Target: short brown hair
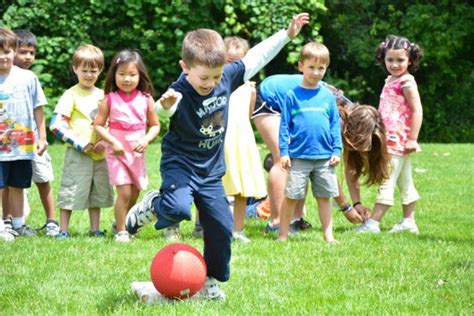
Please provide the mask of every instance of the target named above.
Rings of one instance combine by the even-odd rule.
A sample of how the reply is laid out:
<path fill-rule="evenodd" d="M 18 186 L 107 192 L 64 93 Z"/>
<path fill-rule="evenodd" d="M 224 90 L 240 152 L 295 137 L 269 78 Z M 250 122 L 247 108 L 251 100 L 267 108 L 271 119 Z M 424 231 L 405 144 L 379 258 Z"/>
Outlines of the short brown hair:
<path fill-rule="evenodd" d="M 183 41 L 181 59 L 190 67 L 196 64 L 211 67 L 213 68 L 223 66 L 225 63 L 226 59 L 225 55 L 226 51 L 224 42 L 221 36 L 216 31 L 209 29 L 199 29 L 188 32 Z"/>
<path fill-rule="evenodd" d="M 104 56 L 102 51 L 97 47 L 93 45 L 89 44 L 85 44 L 78 47 L 75 51 L 72 58 L 72 66 L 76 68 L 82 65 L 92 67 L 96 67 L 102 70 L 104 66 Z"/>
<path fill-rule="evenodd" d="M 250 48 L 249 43 L 246 39 L 236 36 L 226 36 L 224 39 L 224 43 L 227 50 L 231 49 L 229 48 L 241 49 L 246 53 L 248 52 L 249 48 Z"/>
<path fill-rule="evenodd" d="M 330 54 L 328 48 L 324 45 L 320 43 L 314 42 L 309 42 L 302 47 L 300 54 L 299 61 L 301 62 L 305 60 L 312 59 L 320 60 L 318 61 L 321 63 L 325 63 L 323 64 L 329 65 L 330 61 Z"/>
<path fill-rule="evenodd" d="M 17 48 L 17 37 L 15 33 L 9 29 L 5 28 L 0 28 L 0 48 L 1 46 L 3 50 L 10 48 L 14 50 L 18 49 Z"/>

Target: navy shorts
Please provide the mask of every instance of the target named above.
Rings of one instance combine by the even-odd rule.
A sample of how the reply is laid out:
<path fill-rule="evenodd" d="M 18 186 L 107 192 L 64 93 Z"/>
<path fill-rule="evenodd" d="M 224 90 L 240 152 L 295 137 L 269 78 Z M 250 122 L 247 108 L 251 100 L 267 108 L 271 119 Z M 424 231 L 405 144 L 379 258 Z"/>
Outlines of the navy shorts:
<path fill-rule="evenodd" d="M 255 105 L 255 109 L 252 114 L 251 117 L 253 119 L 259 116 L 269 115 L 276 116 L 281 116 L 281 114 L 279 110 L 274 109 L 266 102 L 261 98 L 259 89 L 257 88 L 256 98 Z"/>
<path fill-rule="evenodd" d="M 0 161 L 0 190 L 8 186 L 18 188 L 27 188 L 31 187 L 32 173 L 32 160 L 18 160 L 14 161 Z"/>

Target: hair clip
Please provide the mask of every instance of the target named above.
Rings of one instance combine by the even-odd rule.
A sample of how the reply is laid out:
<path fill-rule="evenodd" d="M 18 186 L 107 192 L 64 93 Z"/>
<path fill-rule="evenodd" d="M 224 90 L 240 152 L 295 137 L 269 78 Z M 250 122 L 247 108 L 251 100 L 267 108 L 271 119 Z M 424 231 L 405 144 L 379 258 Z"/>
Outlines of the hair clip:
<path fill-rule="evenodd" d="M 118 59 L 117 57 L 116 64 L 119 64 L 121 59 L 120 56 Z"/>
<path fill-rule="evenodd" d="M 381 41 L 380 47 L 384 49 L 387 48 L 387 42 L 383 41 L 382 43 Z"/>

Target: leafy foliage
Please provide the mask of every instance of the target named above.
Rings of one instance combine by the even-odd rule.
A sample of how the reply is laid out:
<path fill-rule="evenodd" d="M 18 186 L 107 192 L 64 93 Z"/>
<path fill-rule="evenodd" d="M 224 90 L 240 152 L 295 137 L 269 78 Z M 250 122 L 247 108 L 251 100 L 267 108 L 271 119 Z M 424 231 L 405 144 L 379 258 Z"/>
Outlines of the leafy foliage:
<path fill-rule="evenodd" d="M 400 0 L 356 0 L 352 1 L 334 0 L 327 3 L 323 0 L 165 0 L 87 0 L 24 0 L 8 1 L 1 2 L 3 15 L 0 24 L 12 28 L 25 28 L 33 31 L 39 39 L 38 59 L 33 69 L 39 76 L 52 107 L 64 90 L 76 81 L 68 67 L 74 48 L 83 43 L 92 43 L 103 49 L 107 64 L 118 50 L 125 48 L 138 49 L 142 54 L 159 96 L 181 71 L 178 65 L 182 41 L 187 31 L 202 27 L 215 29 L 223 35 L 238 35 L 248 39 L 253 45 L 280 29 L 286 27 L 294 14 L 304 11 L 311 13 L 312 23 L 262 71 L 259 78 L 276 73 L 294 73 L 299 47 L 309 40 L 323 41 L 331 52 L 331 63 L 326 80 L 343 89 L 348 96 L 362 103 L 377 105 L 385 74 L 383 68 L 375 64 L 374 53 L 376 47 L 389 33 L 402 35 L 417 43 L 424 49 L 425 55 L 421 68 L 416 74 L 424 109 L 424 121 L 421 135 L 422 141 L 455 142 L 474 142 L 474 120 L 473 99 L 473 54 L 472 43 L 474 24 L 474 7 L 467 1 L 458 0 L 428 1 L 409 2 Z"/>

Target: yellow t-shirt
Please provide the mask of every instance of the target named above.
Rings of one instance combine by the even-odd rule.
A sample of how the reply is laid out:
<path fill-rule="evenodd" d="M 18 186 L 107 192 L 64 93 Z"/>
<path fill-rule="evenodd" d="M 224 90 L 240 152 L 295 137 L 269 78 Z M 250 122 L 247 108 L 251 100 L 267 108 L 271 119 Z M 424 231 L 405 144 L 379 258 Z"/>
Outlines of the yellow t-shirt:
<path fill-rule="evenodd" d="M 104 90 L 94 87 L 90 90 L 86 90 L 82 88 L 77 84 L 69 89 L 62 95 L 57 104 L 54 112 L 69 118 L 68 138 L 75 144 L 80 144 L 80 147 L 84 148 L 88 143 L 96 144 L 100 139 L 93 129 L 93 123 L 100 103 L 104 97 Z M 105 158 L 105 152 L 97 153 L 92 151 L 87 154 L 94 160 L 100 160 Z M 71 141 L 67 140 L 67 144 Z"/>

